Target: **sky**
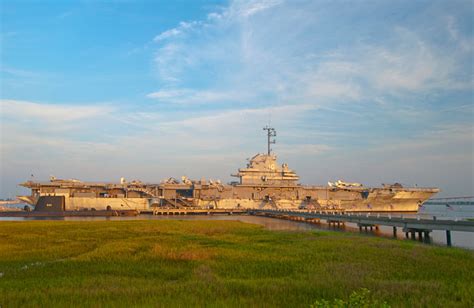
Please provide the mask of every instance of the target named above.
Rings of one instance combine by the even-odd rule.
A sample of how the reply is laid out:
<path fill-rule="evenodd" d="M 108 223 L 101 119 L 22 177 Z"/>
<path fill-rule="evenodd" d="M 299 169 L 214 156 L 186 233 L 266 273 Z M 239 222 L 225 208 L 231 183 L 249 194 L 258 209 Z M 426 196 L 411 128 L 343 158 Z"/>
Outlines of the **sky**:
<path fill-rule="evenodd" d="M 118 182 L 121 177 L 155 183 L 167 178 L 185 175 L 193 179 L 218 179 L 229 182 L 233 173 L 255 154 L 267 151 L 264 126 L 271 125 L 277 132 L 274 154 L 298 173 L 302 184 L 322 184 L 339 179 L 371 186 L 397 182 L 404 184 L 440 188 L 439 197 L 474 195 L 474 128 L 473 1 L 370 0 L 344 1 L 265 0 L 243 1 L 92 1 L 19 1 L 5 0 L 0 2 L 0 172 L 0 199 L 28 193 L 19 183 L 29 180 L 48 180 L 51 174 L 59 178 Z"/>

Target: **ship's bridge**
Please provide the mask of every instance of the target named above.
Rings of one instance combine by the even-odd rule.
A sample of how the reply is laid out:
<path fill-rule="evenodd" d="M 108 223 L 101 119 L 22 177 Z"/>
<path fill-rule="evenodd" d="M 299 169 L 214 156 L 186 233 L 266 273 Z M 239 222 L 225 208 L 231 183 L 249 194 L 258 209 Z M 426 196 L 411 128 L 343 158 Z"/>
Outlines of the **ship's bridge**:
<path fill-rule="evenodd" d="M 240 185 L 279 185 L 290 186 L 297 185 L 299 178 L 293 170 L 289 169 L 287 164 L 283 164 L 281 167 L 277 165 L 277 156 L 270 154 L 258 154 L 251 158 L 246 168 L 239 169 L 237 174 L 231 176 L 240 177 Z"/>

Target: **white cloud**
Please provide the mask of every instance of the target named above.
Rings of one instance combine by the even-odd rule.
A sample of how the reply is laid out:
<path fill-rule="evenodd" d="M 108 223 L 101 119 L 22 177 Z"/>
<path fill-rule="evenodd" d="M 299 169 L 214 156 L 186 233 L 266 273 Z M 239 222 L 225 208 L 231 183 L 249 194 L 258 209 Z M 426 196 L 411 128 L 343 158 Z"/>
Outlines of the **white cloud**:
<path fill-rule="evenodd" d="M 167 83 L 175 83 L 180 80 L 180 76 L 183 72 L 186 66 L 188 66 L 193 62 L 191 54 L 187 53 L 183 45 L 178 43 L 170 42 L 164 46 L 159 49 L 156 53 L 154 60 L 156 64 L 158 72 L 160 78 Z"/>
<path fill-rule="evenodd" d="M 177 37 L 198 26 L 202 24 L 202 22 L 198 21 L 186 22 L 182 21 L 178 26 L 178 27 L 167 30 L 156 36 L 153 40 L 154 42 L 158 42 L 172 38 Z"/>
<path fill-rule="evenodd" d="M 236 1 L 231 1 L 229 6 L 219 11 L 209 13 L 207 16 L 207 22 L 213 22 L 226 20 L 228 21 L 238 19 L 243 19 L 252 17 L 252 16 L 278 6 L 285 2 L 282 0 L 238 0 Z"/>
<path fill-rule="evenodd" d="M 70 105 L 64 105 L 46 104 L 26 101 L 10 100 L 0 100 L 0 115 L 3 117 L 8 117 L 20 120 L 27 118 L 38 121 L 51 122 L 64 122 L 73 121 L 101 116 L 111 111 L 113 109 L 109 106 L 96 106 L 90 105 L 86 106 L 82 105 L 78 106 Z"/>
<path fill-rule="evenodd" d="M 154 59 L 158 73 L 162 81 L 168 86 L 174 86 L 185 79 L 197 69 L 203 69 L 200 65 L 204 64 L 219 65 L 223 67 L 237 65 L 239 54 L 245 52 L 240 44 L 241 39 L 239 27 L 253 16 L 278 6 L 282 1 L 233 1 L 228 8 L 208 14 L 207 19 L 180 23 L 177 27 L 163 32 L 155 37 L 154 41 L 160 44 Z M 206 67 L 207 74 L 212 72 L 215 66 Z M 227 82 L 228 75 L 233 73 L 230 69 L 225 76 Z M 220 80 L 221 76 L 215 75 L 215 79 Z M 235 72 L 238 78 L 241 70 Z M 259 61 L 255 56 L 247 55 Z"/>
<path fill-rule="evenodd" d="M 404 140 L 394 140 L 390 143 L 382 145 L 373 149 L 375 151 L 384 152 L 399 155 L 404 159 L 410 157 L 412 161 L 418 161 L 420 157 L 426 157 L 428 152 L 431 156 L 440 155 L 448 160 L 447 156 L 451 155 L 453 149 L 457 149 L 456 154 L 463 154 L 462 156 L 471 160 L 473 159 L 474 141 L 474 126 L 463 124 L 453 124 L 449 125 L 436 125 L 431 131 L 425 132 L 414 132 L 413 136 Z M 411 153 L 411 155 L 400 155 L 401 152 Z"/>
<path fill-rule="evenodd" d="M 254 15 L 258 13 L 279 5 L 283 2 L 282 1 L 276 0 L 255 0 L 253 1 L 240 1 L 234 2 L 233 6 L 231 6 L 231 10 L 237 11 L 240 16 L 247 17 Z"/>
<path fill-rule="evenodd" d="M 221 103 L 232 102 L 245 101 L 250 98 L 250 95 L 241 92 L 233 91 L 224 91 L 202 90 L 202 91 L 187 89 L 166 89 L 158 91 L 148 94 L 147 97 L 150 98 L 155 99 L 159 101 L 166 102 L 181 104 L 188 104 L 199 103 L 203 104 L 214 103 Z"/>
<path fill-rule="evenodd" d="M 360 89 L 355 85 L 349 82 L 345 82 L 327 81 L 320 79 L 312 81 L 312 84 L 308 85 L 308 88 L 306 93 L 309 97 L 322 99 L 325 98 L 334 98 L 356 100 L 360 98 Z"/>
<path fill-rule="evenodd" d="M 155 42 L 163 40 L 171 37 L 176 36 L 182 33 L 182 32 L 180 29 L 176 28 L 172 28 L 172 29 L 165 31 L 155 37 L 154 40 Z"/>
<path fill-rule="evenodd" d="M 164 86 L 189 88 L 189 83 L 197 76 L 204 80 L 214 80 L 199 89 L 189 90 L 210 95 L 209 102 L 216 102 L 227 97 L 221 94 L 231 89 L 239 89 L 235 92 L 248 94 L 245 98 L 270 104 L 276 101 L 287 103 L 292 102 L 309 103 L 314 102 L 330 104 L 352 101 L 369 101 L 389 95 L 399 97 L 397 104 L 403 104 L 403 97 L 415 94 L 422 96 L 431 91 L 468 90 L 474 86 L 472 76 L 462 73 L 466 60 L 472 57 L 466 49 L 460 48 L 452 53 L 450 46 L 441 46 L 411 29 L 395 25 L 385 39 L 367 43 L 361 41 L 342 45 L 338 48 L 321 50 L 319 44 L 318 5 L 310 2 L 297 5 L 291 2 L 275 1 L 232 1 L 228 7 L 208 14 L 207 19 L 185 23 L 193 26 L 178 25 L 177 30 L 181 34 L 189 28 L 193 30 L 191 37 L 185 38 L 181 36 L 172 37 L 156 52 L 155 63 Z M 453 18 L 447 18 L 446 26 L 453 39 L 461 45 L 462 38 Z M 160 90 L 149 95 L 162 99 Z M 188 92 L 187 96 L 193 97 L 193 92 Z"/>
<path fill-rule="evenodd" d="M 469 83 L 457 81 L 455 75 L 459 70 L 458 63 L 455 62 L 456 58 L 446 56 L 439 52 L 437 48 L 423 40 L 414 33 L 406 29 L 398 28 L 395 35 L 396 43 L 394 47 L 368 46 L 362 49 L 367 56 L 362 59 L 361 67 L 365 68 L 360 72 L 367 76 L 372 85 L 380 91 L 417 91 L 444 90 L 464 88 L 468 87 Z"/>
<path fill-rule="evenodd" d="M 174 89 L 176 90 L 162 90 L 151 93 L 146 96 L 150 98 L 151 98 L 167 100 L 168 99 L 172 99 L 177 97 L 181 97 L 189 94 L 190 90 Z"/>
<path fill-rule="evenodd" d="M 463 51 L 468 52 L 472 51 L 474 47 L 474 41 L 472 38 L 470 39 L 467 38 L 462 35 L 459 30 L 456 18 L 453 16 L 448 16 L 444 19 L 446 19 L 446 24 L 447 30 L 452 40 L 458 44 L 458 45 Z"/>
<path fill-rule="evenodd" d="M 303 114 L 307 111 L 316 109 L 316 106 L 307 104 L 296 104 L 294 105 L 289 105 L 275 106 L 260 108 L 249 108 L 226 111 L 215 113 L 211 115 L 201 116 L 180 120 L 176 122 L 170 122 L 182 126 L 195 129 L 206 129 L 210 132 L 228 126 L 239 127 L 245 129 L 255 130 L 255 124 L 259 122 L 258 127 L 267 121 L 270 114 L 273 120 L 282 123 L 286 121 L 292 121 L 297 120 L 296 117 Z"/>
<path fill-rule="evenodd" d="M 328 152 L 333 150 L 332 147 L 325 144 L 287 144 L 283 145 L 278 145 L 278 153 L 280 153 L 289 156 L 289 155 L 294 156 L 300 156 L 317 155 Z"/>

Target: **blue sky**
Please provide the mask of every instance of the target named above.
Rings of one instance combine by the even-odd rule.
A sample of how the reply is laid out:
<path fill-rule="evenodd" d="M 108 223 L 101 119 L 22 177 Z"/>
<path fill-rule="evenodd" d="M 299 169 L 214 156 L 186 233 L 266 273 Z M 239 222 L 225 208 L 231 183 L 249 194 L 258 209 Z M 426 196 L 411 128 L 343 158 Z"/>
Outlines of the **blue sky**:
<path fill-rule="evenodd" d="M 412 185 L 441 187 L 445 196 L 474 195 L 473 1 L 298 1 L 269 0 L 235 1 L 12 1 L 1 1 L 1 57 L 0 70 L 1 110 L 1 178 L 0 197 L 9 197 L 26 192 L 16 185 L 29 178 L 46 179 L 51 175 L 62 178 L 116 181 L 121 177 L 156 182 L 171 176 L 203 177 L 230 181 L 229 174 L 245 164 L 245 159 L 265 150 L 263 126 L 271 122 L 278 134 L 275 151 L 282 163 L 286 162 L 299 173 L 303 184 L 321 184 L 338 179 L 361 182 L 367 185 L 396 182 Z"/>

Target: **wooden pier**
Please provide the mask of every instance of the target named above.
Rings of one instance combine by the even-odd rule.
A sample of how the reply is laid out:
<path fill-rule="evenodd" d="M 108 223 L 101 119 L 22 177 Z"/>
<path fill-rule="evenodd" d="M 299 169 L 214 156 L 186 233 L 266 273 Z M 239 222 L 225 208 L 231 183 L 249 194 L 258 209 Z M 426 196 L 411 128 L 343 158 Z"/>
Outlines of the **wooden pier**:
<path fill-rule="evenodd" d="M 429 233 L 435 230 L 441 230 L 446 232 L 446 244 L 451 247 L 451 231 L 474 232 L 474 221 L 454 220 L 437 220 L 435 216 L 431 219 L 412 218 L 394 217 L 389 213 L 386 217 L 379 214 L 361 213 L 325 212 L 319 211 L 297 210 L 283 210 L 273 209 L 269 210 L 257 209 L 249 212 L 252 215 L 257 215 L 284 219 L 308 221 L 316 221 L 325 220 L 329 225 L 338 226 L 344 226 L 345 223 L 353 223 L 357 225 L 360 231 L 374 228 L 378 230 L 379 226 L 388 226 L 393 228 L 393 234 L 395 238 L 397 234 L 397 228 L 400 228 L 405 234 L 406 238 L 416 239 L 417 233 L 419 241 L 430 242 Z"/>
<path fill-rule="evenodd" d="M 245 209 L 207 209 L 185 208 L 173 208 L 167 209 L 161 208 L 157 208 L 149 211 L 140 211 L 141 214 L 164 215 L 204 215 L 225 214 L 229 215 L 240 214 L 247 214 L 249 210 Z"/>

